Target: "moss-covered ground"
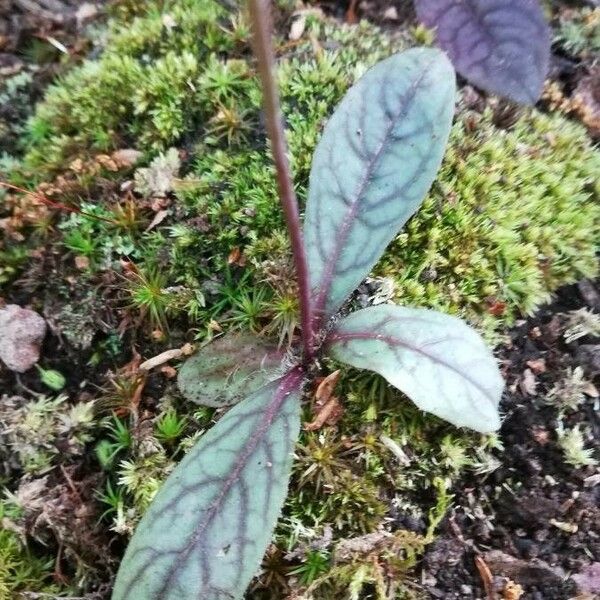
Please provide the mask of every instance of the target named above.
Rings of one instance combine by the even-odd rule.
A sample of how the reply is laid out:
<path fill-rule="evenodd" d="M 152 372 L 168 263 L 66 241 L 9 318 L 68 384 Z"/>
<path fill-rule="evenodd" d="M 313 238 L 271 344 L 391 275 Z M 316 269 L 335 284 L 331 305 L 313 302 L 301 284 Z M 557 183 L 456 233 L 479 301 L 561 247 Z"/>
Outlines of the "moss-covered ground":
<path fill-rule="evenodd" d="M 113 5 L 107 30 L 97 35 L 102 52 L 66 72 L 47 89 L 33 116 L 18 130 L 18 144 L 1 157 L 2 179 L 45 195 L 63 209 L 15 192 L 3 192 L 0 249 L 0 293 L 8 302 L 29 303 L 46 317 L 53 331 L 40 361 L 43 367 L 61 371 L 68 381 L 62 394 L 43 386 L 36 371 L 15 384 L 12 375 L 1 374 L 6 394 L 0 406 L 0 480 L 5 492 L 0 504 L 0 599 L 25 591 L 106 594 L 128 536 L 169 470 L 218 414 L 191 405 L 178 394 L 170 365 L 145 376 L 138 371 L 139 361 L 186 343 L 203 344 L 223 330 L 250 330 L 287 344 L 297 332 L 297 306 L 289 253 L 260 108 L 260 92 L 248 43 L 249 29 L 244 13 L 211 0 L 154 1 Z M 355 302 L 389 297 L 402 304 L 433 307 L 466 317 L 494 343 L 520 315 L 531 313 L 560 286 L 596 275 L 600 217 L 600 156 L 582 125 L 560 113 L 510 107 L 463 87 L 444 165 L 423 207 L 391 245 L 370 280 L 360 287 Z M 376 376 L 345 370 L 337 390 L 346 410 L 336 425 L 301 435 L 290 493 L 272 548 L 248 598 L 277 598 L 309 588 L 315 599 L 411 597 L 410 572 L 451 504 L 453 484 L 468 471 L 484 476 L 495 469 L 502 446 L 499 437 L 470 434 L 423 415 Z M 277 46 L 280 85 L 295 182 L 301 202 L 305 197 L 312 154 L 327 116 L 356 78 L 379 59 L 428 38 L 420 28 L 404 27 L 392 36 L 365 22 L 350 27 L 310 10 L 300 39 L 287 40 L 292 8 L 281 2 Z M 331 551 L 336 542 L 366 534 L 390 536 L 334 564 Z M 557 34 L 575 52 L 584 52 L 596 40 L 563 21 Z M 21 81 L 4 83 L 4 94 L 17 93 Z M 308 402 L 304 420 L 313 418 Z"/>

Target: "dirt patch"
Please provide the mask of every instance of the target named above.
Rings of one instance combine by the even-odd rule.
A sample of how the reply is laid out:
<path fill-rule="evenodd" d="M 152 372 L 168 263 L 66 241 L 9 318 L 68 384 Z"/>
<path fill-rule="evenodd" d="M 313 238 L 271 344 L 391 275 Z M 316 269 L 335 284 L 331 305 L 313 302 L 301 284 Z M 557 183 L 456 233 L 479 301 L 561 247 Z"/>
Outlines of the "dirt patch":
<path fill-rule="evenodd" d="M 484 479 L 472 476 L 456 489 L 456 508 L 442 527 L 439 538 L 426 553 L 423 562 L 424 586 L 433 598 L 485 598 L 484 578 L 476 564 L 483 560 L 492 575 L 492 593 L 501 599 L 509 579 L 520 585 L 526 593 L 521 597 L 535 599 L 567 599 L 591 588 L 579 589 L 577 583 L 600 559 L 600 483 L 595 466 L 568 465 L 560 431 L 585 430 L 585 448 L 598 454 L 600 447 L 600 420 L 597 395 L 600 351 L 600 339 L 572 326 L 573 311 L 598 308 L 598 286 L 587 281 L 560 290 L 554 301 L 510 331 L 508 341 L 500 350 L 500 359 L 504 365 L 508 387 L 502 406 L 506 416 L 500 435 L 505 450 L 497 456 L 501 462 L 496 470 Z M 583 369 L 587 383 L 581 385 L 581 401 L 573 410 L 566 408 L 574 391 L 568 387 L 577 368 Z"/>

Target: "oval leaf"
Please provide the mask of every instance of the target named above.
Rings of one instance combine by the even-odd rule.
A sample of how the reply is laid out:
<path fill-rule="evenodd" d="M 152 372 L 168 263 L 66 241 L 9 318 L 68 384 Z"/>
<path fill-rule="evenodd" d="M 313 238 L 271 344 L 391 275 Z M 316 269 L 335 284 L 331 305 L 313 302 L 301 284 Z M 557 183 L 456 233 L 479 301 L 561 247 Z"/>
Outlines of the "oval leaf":
<path fill-rule="evenodd" d="M 198 404 L 214 407 L 221 407 L 235 404 L 267 383 L 281 375 L 281 363 L 283 355 L 276 346 L 261 338 L 248 334 L 230 334 L 222 337 L 207 345 L 183 364 L 178 375 L 178 386 L 182 394 L 189 400 Z"/>
<path fill-rule="evenodd" d="M 439 168 L 451 126 L 455 96 L 455 75 L 449 60 L 439 50 L 422 48 L 407 51 L 384 60 L 368 71 L 348 92 L 327 124 L 313 160 L 305 222 L 305 233 L 313 303 L 318 327 L 323 319 L 334 314 L 380 258 L 386 246 L 421 203 Z"/>
<path fill-rule="evenodd" d="M 300 428 L 300 391 L 303 373 L 296 368 L 280 380 L 270 383 L 230 411 L 204 435 L 168 478 L 140 523 L 127 549 L 118 573 L 112 599 L 117 600 L 179 600 L 191 598 L 206 600 L 234 600 L 242 598 L 246 588 L 259 566 L 285 498 L 291 469 L 293 448 Z"/>
<path fill-rule="evenodd" d="M 449 55 L 457 71 L 476 86 L 521 103 L 532 104 L 539 98 L 548 69 L 550 53 L 550 32 L 538 0 L 415 0 L 418 17 L 427 26 L 436 29 L 437 42 Z"/>
<path fill-rule="evenodd" d="M 360 310 L 342 319 L 330 335 L 327 343 L 331 354 L 335 359 L 353 366 L 371 370 L 378 373 L 411 398 L 418 407 L 458 426 L 464 426 L 482 432 L 491 432 L 500 426 L 498 406 L 504 384 L 494 357 L 480 336 L 460 319 L 430 310 L 406 308 L 392 305 L 381 305 Z"/>

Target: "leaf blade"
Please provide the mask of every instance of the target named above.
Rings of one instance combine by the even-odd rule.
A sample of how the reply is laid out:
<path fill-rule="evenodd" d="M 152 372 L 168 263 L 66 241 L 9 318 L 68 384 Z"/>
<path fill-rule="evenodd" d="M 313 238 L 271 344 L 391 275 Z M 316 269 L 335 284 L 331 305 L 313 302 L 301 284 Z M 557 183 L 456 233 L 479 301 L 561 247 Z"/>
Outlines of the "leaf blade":
<path fill-rule="evenodd" d="M 504 383 L 492 354 L 478 334 L 459 319 L 431 310 L 400 307 L 392 305 L 381 305 L 360 310 L 339 321 L 326 343 L 333 358 L 356 367 L 371 370 L 380 374 L 390 383 L 408 395 L 418 407 L 458 426 L 465 426 L 481 432 L 495 431 L 500 425 L 498 406 Z"/>
<path fill-rule="evenodd" d="M 304 227 L 310 276 L 311 296 L 319 327 L 323 319 L 333 315 L 372 268 L 396 233 L 420 205 L 440 166 L 452 120 L 455 94 L 455 78 L 453 69 L 447 58 L 439 50 L 420 48 L 392 56 L 373 67 L 350 89 L 327 124 L 313 159 Z"/>
<path fill-rule="evenodd" d="M 226 414 L 221 421 L 205 434 L 168 478 L 140 523 L 127 549 L 116 579 L 112 600 L 177 600 L 194 597 L 210 600 L 234 600 L 242 597 L 264 554 L 285 497 L 291 468 L 293 447 L 300 428 L 300 394 L 303 372 L 298 367 L 279 380 L 268 384 Z"/>
<path fill-rule="evenodd" d="M 418 17 L 426 26 L 437 29 L 438 45 L 448 53 L 457 71 L 468 80 L 483 89 L 525 104 L 534 104 L 540 96 L 549 64 L 551 35 L 538 0 L 472 0 L 468 2 L 461 0 L 414 0 Z"/>
<path fill-rule="evenodd" d="M 283 355 L 276 346 L 255 335 L 245 334 L 229 334 L 219 338 L 201 349 L 184 363 L 179 371 L 177 381 L 181 393 L 189 400 L 194 403 L 217 408 L 235 404 L 267 383 L 277 378 L 280 374 Z"/>

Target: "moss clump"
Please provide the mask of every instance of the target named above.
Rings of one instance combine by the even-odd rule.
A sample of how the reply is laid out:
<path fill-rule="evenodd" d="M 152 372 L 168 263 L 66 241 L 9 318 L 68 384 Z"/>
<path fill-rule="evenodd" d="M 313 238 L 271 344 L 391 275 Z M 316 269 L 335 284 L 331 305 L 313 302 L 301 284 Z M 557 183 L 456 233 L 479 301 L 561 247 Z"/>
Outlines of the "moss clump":
<path fill-rule="evenodd" d="M 83 402 L 73 405 L 68 405 L 66 396 L 61 395 L 54 398 L 40 396 L 36 400 L 27 402 L 23 397 L 2 397 L 2 404 L 0 410 L 0 458 L 8 473 L 13 469 L 20 469 L 30 474 L 41 474 L 51 470 L 59 457 L 74 456 L 83 454 L 85 445 L 92 437 L 91 431 L 94 426 L 92 402 Z"/>
<path fill-rule="evenodd" d="M 596 273 L 595 241 L 600 234 L 599 187 L 596 174 L 600 168 L 600 154 L 588 144 L 581 127 L 555 115 L 549 116 L 533 111 L 526 113 L 509 131 L 495 127 L 492 109 L 480 115 L 465 112 L 457 119 L 438 179 L 424 205 L 388 250 L 378 269 L 378 274 L 390 276 L 397 285 L 395 296 L 398 302 L 436 307 L 450 313 L 460 313 L 491 328 L 511 322 L 518 312 L 530 313 L 558 287 Z"/>
<path fill-rule="evenodd" d="M 0 508 L 0 600 L 13 600 L 20 597 L 20 592 L 38 592 L 51 595 L 59 592 L 59 587 L 52 583 L 53 558 L 38 558 L 24 545 L 17 526 L 13 522 L 21 517 L 19 507 L 7 500 L 1 500 Z"/>
<path fill-rule="evenodd" d="M 196 130 L 196 124 L 210 118 L 211 95 L 223 102 L 247 83 L 247 69 L 239 73 L 232 67 L 216 65 L 209 56 L 235 52 L 238 38 L 243 38 L 248 34 L 243 22 L 229 19 L 224 8 L 214 1 L 188 0 L 171 5 L 164 13 L 157 6 L 149 6 L 142 16 L 135 16 L 131 22 L 116 22 L 107 35 L 106 50 L 99 61 L 87 61 L 48 89 L 45 98 L 27 127 L 30 144 L 26 161 L 28 165 L 48 170 L 64 168 L 70 156 L 79 156 L 89 150 L 107 150 L 131 144 L 150 150 L 163 147 Z M 202 85 L 216 73 L 215 86 L 223 85 L 226 89 L 224 93 L 209 85 Z"/>

